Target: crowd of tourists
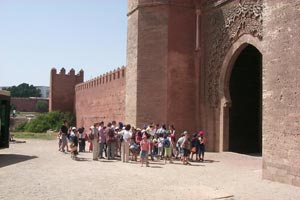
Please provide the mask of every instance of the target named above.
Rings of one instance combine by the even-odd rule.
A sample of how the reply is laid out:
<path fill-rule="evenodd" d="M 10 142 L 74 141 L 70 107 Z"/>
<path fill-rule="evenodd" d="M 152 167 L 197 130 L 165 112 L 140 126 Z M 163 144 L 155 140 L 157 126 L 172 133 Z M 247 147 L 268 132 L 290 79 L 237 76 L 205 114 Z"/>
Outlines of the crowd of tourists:
<path fill-rule="evenodd" d="M 154 160 L 164 160 L 165 163 L 173 163 L 173 159 L 181 160 L 184 165 L 190 164 L 190 161 L 196 161 L 203 162 L 204 160 L 205 147 L 206 139 L 203 131 L 199 131 L 199 133 L 189 133 L 185 131 L 179 135 L 176 132 L 174 125 L 170 125 L 168 129 L 165 124 L 160 125 L 152 123 L 141 128 L 135 128 L 129 124 L 125 125 L 120 121 L 117 125 L 116 121 L 109 122 L 105 125 L 103 121 L 94 124 L 87 130 L 83 127 L 77 129 L 76 127 L 68 127 L 68 123 L 66 119 L 58 132 L 59 147 L 59 151 L 64 152 L 71 152 L 71 158 L 76 159 L 79 152 L 86 152 L 86 143 L 88 143 L 88 151 L 93 153 L 93 160 L 105 159 L 109 160 L 113 160 L 120 156 L 122 162 L 136 161 L 140 161 L 142 166 L 144 165 L 149 166 L 149 159 Z"/>

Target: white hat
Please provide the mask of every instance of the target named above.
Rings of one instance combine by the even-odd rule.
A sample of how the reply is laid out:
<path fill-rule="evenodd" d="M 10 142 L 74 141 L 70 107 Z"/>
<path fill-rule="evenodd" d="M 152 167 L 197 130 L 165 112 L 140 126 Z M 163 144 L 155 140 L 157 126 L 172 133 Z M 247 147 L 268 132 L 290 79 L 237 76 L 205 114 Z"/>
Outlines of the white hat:
<path fill-rule="evenodd" d="M 76 127 L 72 127 L 72 130 L 76 130 Z"/>

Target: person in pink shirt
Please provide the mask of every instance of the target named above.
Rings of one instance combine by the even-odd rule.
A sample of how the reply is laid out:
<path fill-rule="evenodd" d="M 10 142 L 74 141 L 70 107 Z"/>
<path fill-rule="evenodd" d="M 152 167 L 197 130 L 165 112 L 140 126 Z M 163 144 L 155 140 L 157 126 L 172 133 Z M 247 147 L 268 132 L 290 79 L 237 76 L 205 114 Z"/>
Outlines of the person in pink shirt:
<path fill-rule="evenodd" d="M 176 130 L 173 124 L 169 126 L 169 131 L 170 135 L 169 136 L 171 144 L 172 157 L 173 156 L 177 155 L 176 154 L 176 139 L 175 134 Z"/>
<path fill-rule="evenodd" d="M 141 167 L 143 167 L 143 163 L 145 162 L 147 167 L 149 167 L 148 159 L 149 143 L 148 143 L 146 134 L 145 133 L 142 137 L 142 141 L 140 143 L 140 149 L 141 149 L 140 153 Z"/>

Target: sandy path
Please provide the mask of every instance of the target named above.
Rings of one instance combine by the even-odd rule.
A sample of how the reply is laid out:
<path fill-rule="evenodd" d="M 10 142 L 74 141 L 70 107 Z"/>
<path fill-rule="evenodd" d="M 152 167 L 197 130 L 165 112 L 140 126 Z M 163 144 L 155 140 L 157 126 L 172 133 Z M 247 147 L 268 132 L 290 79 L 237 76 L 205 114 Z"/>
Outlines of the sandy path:
<path fill-rule="evenodd" d="M 203 163 L 193 163 L 193 166 L 183 166 L 178 162 L 166 165 L 162 162 L 151 162 L 150 168 L 142 167 L 136 163 L 123 164 L 119 161 L 91 161 L 92 153 L 83 153 L 79 155 L 82 161 L 72 161 L 70 155 L 59 152 L 56 147 L 56 141 L 29 140 L 24 144 L 12 144 L 9 149 L 0 150 L 0 200 L 26 199 L 35 200 L 47 199 L 51 200 L 56 199 L 70 200 L 77 199 L 164 199 L 172 200 L 179 199 L 215 199 L 229 196 L 225 199 L 250 200 L 254 199 L 269 200 L 290 200 L 300 199 L 300 188 L 273 182 L 261 180 L 261 158 L 229 153 L 208 153 L 207 157 L 210 161 Z"/>

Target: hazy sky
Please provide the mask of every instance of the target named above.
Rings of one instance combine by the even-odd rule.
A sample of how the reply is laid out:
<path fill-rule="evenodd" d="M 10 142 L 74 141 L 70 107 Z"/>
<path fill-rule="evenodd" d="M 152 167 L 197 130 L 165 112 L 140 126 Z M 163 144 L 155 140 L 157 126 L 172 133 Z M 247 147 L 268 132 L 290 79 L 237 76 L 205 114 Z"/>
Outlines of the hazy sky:
<path fill-rule="evenodd" d="M 50 71 L 54 66 L 59 71 L 61 67 L 65 68 L 67 72 L 73 67 L 77 73 L 82 68 L 85 72 L 85 80 L 89 79 L 126 64 L 127 10 L 127 0 L 0 0 L 0 86 L 8 86 L 20 84 L 24 82 L 38 86 L 38 85 L 49 86 Z"/>

